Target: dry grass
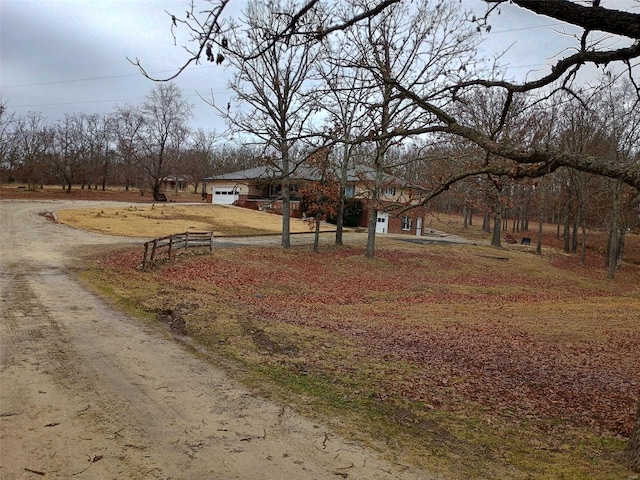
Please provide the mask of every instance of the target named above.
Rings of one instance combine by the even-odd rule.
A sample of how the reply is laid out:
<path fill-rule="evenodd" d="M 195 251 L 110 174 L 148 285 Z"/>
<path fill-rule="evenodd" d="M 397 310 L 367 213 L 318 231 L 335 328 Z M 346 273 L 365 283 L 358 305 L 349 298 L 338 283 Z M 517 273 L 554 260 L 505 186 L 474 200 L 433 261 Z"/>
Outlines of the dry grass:
<path fill-rule="evenodd" d="M 73 227 L 90 231 L 115 235 L 145 238 L 151 238 L 189 231 L 214 231 L 215 236 L 276 234 L 282 231 L 282 216 L 231 206 L 209 204 L 205 205 L 153 204 L 151 205 L 133 205 L 123 208 L 101 208 L 62 210 L 57 212 L 59 221 Z M 310 225 L 299 219 L 291 219 L 291 233 L 311 232 Z M 325 226 L 323 230 L 331 230 L 332 226 Z"/>
<path fill-rule="evenodd" d="M 137 251 L 128 265 L 127 254 L 106 257 L 88 275 L 103 288 L 148 314 L 172 309 L 185 319 L 188 334 L 211 352 L 243 367 L 236 373 L 265 394 L 296 406 L 301 411 L 325 419 L 346 434 L 369 441 L 398 461 L 411 461 L 446 479 L 609 479 L 626 478 L 627 472 L 614 461 L 624 442 L 613 430 L 632 421 L 637 392 L 632 391 L 640 382 L 637 360 L 640 325 L 632 319 L 640 317 L 640 266 L 626 266 L 612 283 L 601 267 L 578 268 L 577 258 L 550 251 L 540 258 L 519 247 L 497 249 L 468 246 L 420 246 L 381 236 L 378 240 L 378 257 L 371 262 L 362 258 L 362 247 L 326 248 L 317 256 L 304 247 L 283 251 L 279 248 L 218 249 L 210 256 L 186 258 L 147 273 L 135 270 Z"/>
<path fill-rule="evenodd" d="M 279 248 L 217 249 L 212 256 L 186 257 L 148 272 L 136 271 L 140 250 L 103 256 L 83 276 L 130 311 L 152 318 L 160 311 L 173 310 L 185 319 L 189 336 L 255 388 L 304 412 L 332 423 L 345 434 L 369 441 L 396 461 L 411 461 L 446 479 L 618 479 L 630 476 L 614 459 L 624 444 L 616 428 L 628 430 L 638 396 L 637 352 L 640 342 L 640 238 L 634 234 L 627 239 L 627 263 L 611 282 L 602 266 L 602 234 L 589 233 L 587 267 L 579 267 L 577 256 L 560 253 L 552 225 L 545 232 L 543 257 L 532 254 L 535 247 L 516 245 L 498 249 L 468 246 L 418 246 L 393 237 L 378 236 L 378 257 L 365 261 L 360 244 L 341 248 L 324 247 L 318 256 L 301 246 L 284 252 Z M 160 205 L 81 212 L 73 225 L 106 233 L 154 237 L 187 230 L 214 230 L 219 235 L 239 234 L 249 223 L 255 232 L 280 232 L 280 217 L 227 207 Z M 428 227 L 481 240 L 489 238 L 478 226 L 463 230 L 461 218 L 439 215 L 426 222 Z"/>

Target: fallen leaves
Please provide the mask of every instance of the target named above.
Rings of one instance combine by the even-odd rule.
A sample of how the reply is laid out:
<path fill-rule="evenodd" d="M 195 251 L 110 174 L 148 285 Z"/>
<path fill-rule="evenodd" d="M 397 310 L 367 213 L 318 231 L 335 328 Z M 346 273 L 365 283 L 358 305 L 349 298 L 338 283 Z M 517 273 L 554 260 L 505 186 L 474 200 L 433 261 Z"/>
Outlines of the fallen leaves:
<path fill-rule="evenodd" d="M 559 419 L 624 435 L 630 434 L 640 391 L 640 369 L 637 358 L 640 347 L 640 325 L 630 319 L 640 317 L 640 307 L 624 295 L 637 298 L 640 275 L 639 268 L 627 272 L 632 281 L 613 283 L 598 280 L 602 275 L 591 270 L 577 270 L 556 256 L 551 263 L 537 257 L 529 261 L 510 253 L 512 261 L 497 263 L 469 249 L 442 248 L 380 250 L 374 261 L 363 261 L 361 248 L 332 249 L 315 256 L 302 249 L 283 252 L 276 248 L 250 248 L 218 250 L 212 255 L 168 264 L 153 272 L 134 272 L 140 257 L 139 250 L 105 256 L 105 265 L 124 275 L 139 275 L 180 291 L 196 284 L 198 292 L 210 292 L 233 304 L 244 317 L 256 319 L 273 329 L 288 326 L 304 329 L 319 329 L 329 335 L 348 340 L 370 358 L 406 363 L 412 367 L 406 370 L 392 370 L 377 377 L 380 402 L 395 396 L 423 404 L 424 409 L 442 408 L 456 410 L 471 402 L 486 410 L 510 417 Z M 295 352 L 304 358 L 305 365 L 338 378 L 349 374 L 347 364 L 332 364 L 332 360 L 314 352 Z M 608 318 L 617 303 L 621 309 L 614 323 L 599 322 L 599 313 Z"/>

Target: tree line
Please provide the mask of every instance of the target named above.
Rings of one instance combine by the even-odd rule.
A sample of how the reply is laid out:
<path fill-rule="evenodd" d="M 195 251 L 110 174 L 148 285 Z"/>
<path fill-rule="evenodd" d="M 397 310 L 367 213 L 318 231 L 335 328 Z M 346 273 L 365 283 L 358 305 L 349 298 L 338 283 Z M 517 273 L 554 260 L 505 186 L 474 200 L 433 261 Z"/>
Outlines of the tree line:
<path fill-rule="evenodd" d="M 164 179 L 170 176 L 182 177 L 195 193 L 199 192 L 202 178 L 254 166 L 262 162 L 261 151 L 253 146 L 227 142 L 213 131 L 192 128 L 189 124 L 192 106 L 185 101 L 182 91 L 173 84 L 161 84 L 152 88 L 145 101 L 139 105 L 128 105 L 115 108 L 112 113 L 102 114 L 70 113 L 52 123 L 39 112 L 33 111 L 21 116 L 11 112 L 7 104 L 0 102 L 0 177 L 3 183 L 24 183 L 29 188 L 37 188 L 46 185 L 60 185 L 70 192 L 72 188 L 91 188 L 105 190 L 109 185 L 140 190 L 141 194 L 151 194 L 156 200 Z"/>

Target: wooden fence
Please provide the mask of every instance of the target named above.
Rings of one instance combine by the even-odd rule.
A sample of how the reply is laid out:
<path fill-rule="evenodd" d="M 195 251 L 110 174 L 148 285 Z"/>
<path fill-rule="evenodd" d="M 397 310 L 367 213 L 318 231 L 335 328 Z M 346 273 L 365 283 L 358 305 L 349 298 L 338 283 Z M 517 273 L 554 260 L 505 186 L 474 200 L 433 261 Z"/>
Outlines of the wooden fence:
<path fill-rule="evenodd" d="M 144 243 L 144 256 L 141 268 L 145 268 L 150 264 L 157 260 L 162 259 L 170 260 L 177 250 L 183 249 L 188 252 L 191 249 L 199 249 L 208 248 L 210 253 L 213 248 L 213 232 L 186 232 L 158 238 Z"/>

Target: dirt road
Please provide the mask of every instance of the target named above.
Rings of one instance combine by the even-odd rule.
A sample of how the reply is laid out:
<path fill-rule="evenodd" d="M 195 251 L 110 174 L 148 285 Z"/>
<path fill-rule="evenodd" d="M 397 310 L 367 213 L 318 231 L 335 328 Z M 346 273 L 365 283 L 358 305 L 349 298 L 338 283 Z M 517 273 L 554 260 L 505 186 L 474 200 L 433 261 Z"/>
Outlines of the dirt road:
<path fill-rule="evenodd" d="M 295 414 L 288 408 L 262 400 L 226 376 L 224 372 L 189 352 L 160 329 L 151 328 L 110 309 L 104 302 L 82 288 L 66 270 L 74 258 L 73 246 L 128 241 L 122 238 L 86 233 L 47 221 L 37 213 L 71 207 L 68 202 L 0 201 L 0 476 L 3 480 L 34 478 L 129 479 L 409 479 L 428 478 L 417 470 L 381 460 L 377 454 L 357 444 L 343 440 L 329 430 Z"/>

